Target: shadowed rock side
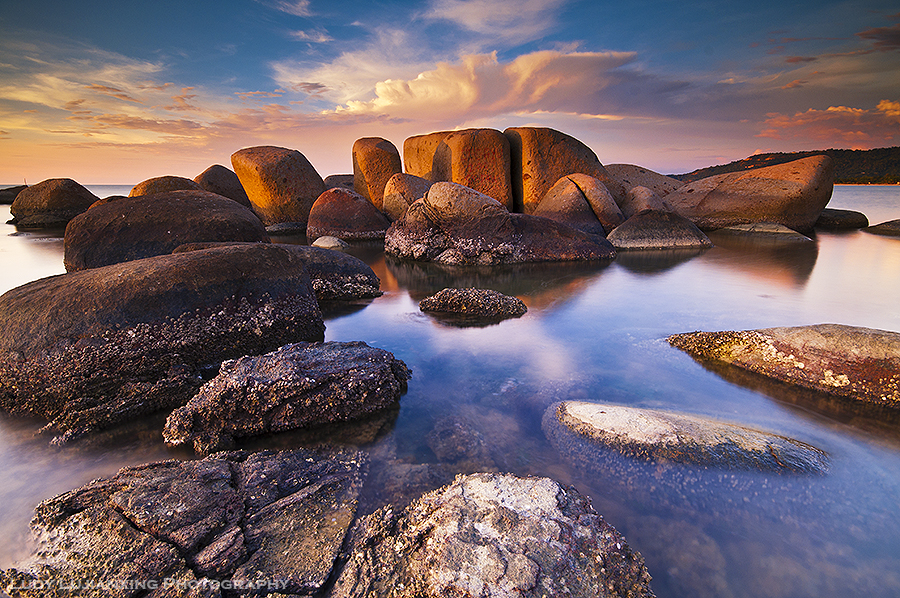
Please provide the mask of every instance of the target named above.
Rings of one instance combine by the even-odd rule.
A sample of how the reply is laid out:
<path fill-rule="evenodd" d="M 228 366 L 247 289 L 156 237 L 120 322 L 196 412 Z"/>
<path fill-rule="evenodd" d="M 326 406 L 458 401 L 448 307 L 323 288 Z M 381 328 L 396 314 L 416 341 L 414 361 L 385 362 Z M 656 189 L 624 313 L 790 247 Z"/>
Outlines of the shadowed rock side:
<path fill-rule="evenodd" d="M 441 182 L 433 185 L 424 198 L 411 205 L 406 214 L 391 225 L 385 237 L 385 251 L 400 258 L 463 265 L 490 265 L 525 262 L 613 259 L 615 250 L 604 239 L 544 218 L 510 213 L 496 200 L 466 187 L 452 183 Z"/>
<path fill-rule="evenodd" d="M 76 271 L 170 253 L 185 243 L 237 241 L 252 242 L 269 242 L 269 237 L 263 225 L 253 212 L 234 201 L 220 195 L 201 190 L 197 191 L 176 191 L 125 198 L 94 206 L 88 211 L 73 219 L 66 228 L 64 263 L 67 271 Z"/>
<path fill-rule="evenodd" d="M 639 554 L 631 550 L 622 536 L 590 507 L 589 500 L 572 488 L 566 489 L 548 478 L 521 478 L 510 475 L 483 473 L 457 477 L 453 483 L 419 498 L 400 512 L 387 506 L 362 519 L 351 533 L 350 555 L 331 594 L 335 598 L 390 596 L 397 598 L 434 598 L 450 596 L 503 596 L 542 597 L 595 596 L 636 597 L 652 596 L 650 577 Z"/>
<path fill-rule="evenodd" d="M 11 413 L 38 415 L 52 421 L 49 427 L 63 434 L 60 441 L 156 411 L 185 404 L 202 383 L 199 372 L 239 356 L 265 353 L 290 342 L 323 340 L 324 324 L 303 262 L 297 254 L 270 244 L 248 244 L 150 258 L 42 279 L 13 289 L 0 298 L 0 407 Z"/>
<path fill-rule="evenodd" d="M 49 179 L 26 188 L 17 194 L 10 207 L 12 218 L 9 223 L 22 228 L 53 228 L 64 227 L 71 219 L 84 212 L 99 198 L 74 180 L 68 179 Z"/>
<path fill-rule="evenodd" d="M 808 444 L 773 434 L 696 416 L 613 405 L 570 401 L 553 404 L 545 413 L 543 425 L 546 434 L 556 446 L 563 446 L 566 431 L 572 432 L 597 445 L 615 451 L 624 456 L 652 462 L 681 463 L 726 469 L 757 470 L 775 473 L 805 473 L 822 474 L 828 471 L 828 457 L 824 452 Z"/>
<path fill-rule="evenodd" d="M 252 208 L 246 192 L 242 186 L 238 177 L 233 171 L 221 165 L 216 164 L 211 166 L 197 176 L 193 179 L 203 190 L 221 195 L 235 201 L 248 208 Z"/>
<path fill-rule="evenodd" d="M 162 436 L 170 446 L 192 444 L 196 452 L 207 453 L 231 447 L 237 438 L 356 419 L 389 407 L 397 402 L 411 374 L 405 364 L 386 351 L 370 347 L 362 342 L 292 343 L 266 355 L 245 357 L 224 363 L 218 375 L 202 387 L 196 396 L 169 416 Z"/>
<path fill-rule="evenodd" d="M 816 222 L 815 226 L 817 229 L 832 230 L 840 230 L 865 228 L 869 226 L 869 221 L 865 215 L 857 211 L 831 208 L 825 208 L 820 215 Z"/>
<path fill-rule="evenodd" d="M 686 184 L 665 196 L 665 201 L 674 211 L 691 220 L 702 229 L 707 230 L 738 224 L 761 222 L 774 222 L 801 232 L 811 231 L 832 195 L 834 171 L 832 160 L 826 156 L 815 156 L 788 163 L 735 173 L 722 174 Z"/>
<path fill-rule="evenodd" d="M 462 316 L 477 321 L 499 322 L 504 319 L 521 317 L 527 310 L 526 305 L 518 298 L 487 289 L 469 288 L 446 288 L 433 295 L 422 299 L 419 303 L 420 310 L 438 315 L 449 315 Z"/>
<path fill-rule="evenodd" d="M 900 237 L 900 219 L 897 219 L 870 226 L 864 229 L 867 232 L 887 236 L 893 236 Z"/>
<path fill-rule="evenodd" d="M 184 190 L 193 191 L 200 191 L 204 189 L 196 182 L 190 179 L 178 176 L 166 175 L 145 180 L 133 187 L 129 193 L 129 197 L 133 197 Z"/>
<path fill-rule="evenodd" d="M 38 545 L 35 555 L 17 568 L 0 572 L 0 587 L 19 597 L 139 595 L 204 597 L 314 594 L 326 583 L 356 510 L 356 500 L 365 476 L 367 457 L 356 451 L 323 452 L 299 449 L 290 451 L 230 452 L 196 461 L 167 461 L 126 468 L 111 478 L 97 481 L 39 504 L 31 526 Z M 96 590 L 72 591 L 71 584 L 96 585 Z"/>
<path fill-rule="evenodd" d="M 28 185 L 17 185 L 19 186 L 7 187 L 0 190 L 0 204 L 11 205 L 14 201 L 20 192 L 26 189 Z"/>
<path fill-rule="evenodd" d="M 820 324 L 810 326 L 788 327 L 741 331 L 699 332 L 672 335 L 668 339 L 669 343 L 689 354 L 699 361 L 710 361 L 731 365 L 791 384 L 837 396 L 879 409 L 900 410 L 900 333 L 835 324 Z"/>

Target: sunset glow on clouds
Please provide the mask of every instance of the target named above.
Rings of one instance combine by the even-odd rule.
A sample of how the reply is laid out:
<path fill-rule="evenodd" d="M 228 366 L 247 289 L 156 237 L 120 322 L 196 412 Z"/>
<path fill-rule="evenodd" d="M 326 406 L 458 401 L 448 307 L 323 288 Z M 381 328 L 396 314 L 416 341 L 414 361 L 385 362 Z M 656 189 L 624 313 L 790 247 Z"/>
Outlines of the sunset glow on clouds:
<path fill-rule="evenodd" d="M 0 48 L 0 184 L 67 176 L 86 183 L 131 183 L 164 173 L 192 177 L 214 163 L 229 165 L 230 154 L 245 146 L 269 144 L 299 149 L 323 175 L 350 171 L 350 147 L 359 136 L 384 136 L 401 149 L 406 136 L 462 127 L 552 126 L 583 140 L 606 162 L 635 162 L 661 172 L 679 172 L 745 157 L 756 151 L 789 151 L 841 147 L 861 149 L 900 145 L 900 15 L 885 2 L 835 3 L 728 8 L 645 2 L 638 8 L 592 2 L 471 0 L 371 3 L 306 0 L 255 0 L 185 4 L 184 14 L 170 15 L 161 7 L 130 11 L 113 2 L 94 1 L 78 7 L 14 0 L 0 8 L 4 33 Z"/>

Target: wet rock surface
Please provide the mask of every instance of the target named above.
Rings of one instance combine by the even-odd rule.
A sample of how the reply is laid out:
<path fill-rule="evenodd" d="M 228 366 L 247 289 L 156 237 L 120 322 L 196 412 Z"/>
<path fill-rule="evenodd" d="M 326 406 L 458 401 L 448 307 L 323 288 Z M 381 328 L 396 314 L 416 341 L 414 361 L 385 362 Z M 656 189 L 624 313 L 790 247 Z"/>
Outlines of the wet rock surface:
<path fill-rule="evenodd" d="M 10 212 L 13 218 L 10 223 L 22 228 L 62 228 L 72 219 L 87 210 L 98 198 L 83 186 L 71 179 L 59 178 L 61 179 L 48 179 L 26 188 L 19 192 L 10 206 Z"/>
<path fill-rule="evenodd" d="M 900 409 L 900 333 L 838 324 L 819 324 L 810 326 L 773 328 L 742 331 L 698 332 L 672 335 L 668 339 L 669 343 L 689 354 L 699 361 L 726 364 L 789 384 L 844 398 L 865 407 L 895 412 Z"/>
<path fill-rule="evenodd" d="M 125 198 L 99 205 L 73 219 L 66 228 L 64 264 L 70 272 L 171 253 L 178 247 L 187 243 L 232 241 L 239 242 L 269 242 L 269 237 L 261 222 L 252 211 L 223 196 L 203 190 L 175 191 Z"/>
<path fill-rule="evenodd" d="M 369 346 L 362 342 L 292 343 L 265 355 L 249 356 L 223 363 L 218 375 L 204 385 L 188 403 L 172 412 L 167 420 L 163 436 L 168 445 L 192 445 L 197 452 L 206 453 L 231 447 L 235 439 L 339 421 L 353 420 L 392 406 L 399 400 L 411 373 L 404 363 L 389 352 Z"/>
<path fill-rule="evenodd" d="M 764 471 L 774 473 L 793 473 L 822 474 L 828 471 L 828 457 L 824 452 L 806 443 L 774 434 L 714 420 L 690 415 L 604 404 L 569 401 L 553 404 L 545 414 L 543 424 L 545 433 L 559 447 L 566 443 L 567 430 L 593 443 L 632 458 L 654 462 L 674 462 L 726 469 Z"/>
<path fill-rule="evenodd" d="M 355 517 L 356 500 L 368 467 L 365 454 L 352 450 L 320 451 L 298 449 L 280 452 L 274 451 L 221 453 L 198 461 L 167 461 L 126 468 L 111 478 L 98 480 L 39 504 L 31 525 L 39 547 L 32 558 L 15 568 L 0 573 L 0 587 L 15 596 L 132 595 L 173 596 L 255 596 L 292 594 L 309 595 L 318 591 L 328 579 L 348 529 Z"/>
<path fill-rule="evenodd" d="M 465 316 L 467 318 L 459 321 L 500 321 L 504 319 L 521 317 L 527 311 L 527 307 L 520 299 L 488 289 L 468 288 L 445 288 L 437 293 L 423 299 L 419 303 L 420 310 L 429 313 L 445 315 Z"/>
<path fill-rule="evenodd" d="M 5 331 L 0 340 L 0 407 L 11 413 L 37 415 L 52 421 L 48 429 L 62 434 L 58 442 L 156 411 L 185 404 L 202 383 L 200 373 L 228 359 L 264 353 L 291 342 L 323 340 L 324 324 L 304 263 L 297 254 L 270 244 L 252 244 L 155 257 L 46 278 L 15 288 L 0 297 L 0 326 Z"/>
<path fill-rule="evenodd" d="M 385 238 L 385 251 L 400 258 L 463 265 L 490 265 L 526 262 L 611 259 L 616 252 L 604 239 L 544 218 L 511 213 L 494 199 L 463 186 L 452 183 L 441 182 L 433 185 L 429 190 L 427 196 L 411 205 L 405 215 L 390 226 Z"/>
<path fill-rule="evenodd" d="M 337 598 L 360 596 L 429 597 L 454 596 L 651 596 L 650 579 L 640 555 L 631 550 L 621 535 L 593 511 L 588 500 L 573 488 L 566 489 L 548 478 L 522 478 L 510 475 L 481 473 L 458 477 L 449 485 L 421 497 L 402 510 L 385 507 L 362 519 L 351 533 L 350 553 L 330 596 Z"/>

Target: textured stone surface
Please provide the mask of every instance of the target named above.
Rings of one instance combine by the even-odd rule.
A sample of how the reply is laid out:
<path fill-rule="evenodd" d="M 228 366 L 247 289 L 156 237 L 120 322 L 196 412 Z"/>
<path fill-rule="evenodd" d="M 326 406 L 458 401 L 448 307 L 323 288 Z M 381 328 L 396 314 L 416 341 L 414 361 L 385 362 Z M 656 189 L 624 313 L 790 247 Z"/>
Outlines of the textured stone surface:
<path fill-rule="evenodd" d="M 156 177 L 143 181 L 134 186 L 129 193 L 129 197 L 134 197 L 183 190 L 199 191 L 204 189 L 200 185 L 193 180 L 177 176 L 165 175 L 167 176 Z"/>
<path fill-rule="evenodd" d="M 653 171 L 640 166 L 628 164 L 606 164 L 605 168 L 610 175 L 622 183 L 627 190 L 639 186 L 647 188 L 654 192 L 657 196 L 662 197 L 684 185 L 682 181 Z"/>
<path fill-rule="evenodd" d="M 503 319 L 520 317 L 527 311 L 527 307 L 520 299 L 487 289 L 469 288 L 446 288 L 424 299 L 419 302 L 420 311 L 456 314 L 499 321 Z"/>
<path fill-rule="evenodd" d="M 510 142 L 511 172 L 515 210 L 528 214 L 532 213 L 550 188 L 562 177 L 575 173 L 585 174 L 601 181 L 617 201 L 624 196 L 625 187 L 608 173 L 592 150 L 575 138 L 553 129 L 534 127 L 513 127 L 505 130 L 504 134 Z"/>
<path fill-rule="evenodd" d="M 257 146 L 242 149 L 234 153 L 231 158 L 234 169 L 248 195 L 253 210 L 267 226 L 281 222 L 298 222 L 306 225 L 311 207 L 316 200 L 325 190 L 325 183 L 304 155 L 295 150 L 272 146 Z"/>
<path fill-rule="evenodd" d="M 788 327 L 741 331 L 697 332 L 673 335 L 668 338 L 670 344 L 688 353 L 701 362 L 715 362 L 730 365 L 790 384 L 844 398 L 848 401 L 880 409 L 900 410 L 900 335 L 896 332 L 834 324 L 819 324 L 810 326 Z"/>
<path fill-rule="evenodd" d="M 528 262 L 611 259 L 615 254 L 613 248 L 604 239 L 547 219 L 521 214 L 511 214 L 496 200 L 466 187 L 452 183 L 441 182 L 433 184 L 425 198 L 411 205 L 405 216 L 392 224 L 385 237 L 385 251 L 402 259 L 433 261 L 448 264 L 478 264 L 485 265 Z"/>
<path fill-rule="evenodd" d="M 367 517 L 353 530 L 350 557 L 339 576 L 331 596 L 338 598 L 370 596 L 414 597 L 477 596 L 516 596 L 529 597 L 606 596 L 627 597 L 651 596 L 650 579 L 640 555 L 629 548 L 624 538 L 592 509 L 588 500 L 573 488 L 566 489 L 548 478 L 526 478 L 497 474 L 459 475 L 453 483 L 421 497 L 399 512 L 387 506 Z"/>
<path fill-rule="evenodd" d="M 385 185 L 383 201 L 383 212 L 393 221 L 399 219 L 405 214 L 409 206 L 417 200 L 425 196 L 432 182 L 420 177 L 403 173 L 398 173 L 391 177 Z"/>
<path fill-rule="evenodd" d="M 405 173 L 425 179 L 431 182 L 449 181 L 450 173 L 445 170 L 445 164 L 435 159 L 437 148 L 450 133 L 450 130 L 422 135 L 418 135 L 407 138 L 403 145 L 403 164 Z"/>
<path fill-rule="evenodd" d="M 354 174 L 332 174 L 324 178 L 326 189 L 337 188 L 344 188 L 350 190 L 354 190 Z"/>
<path fill-rule="evenodd" d="M 613 405 L 572 401 L 554 403 L 546 412 L 544 418 L 544 431 L 557 447 L 563 448 L 566 443 L 562 434 L 567 430 L 591 442 L 626 456 L 653 462 L 682 463 L 727 469 L 756 470 L 778 473 L 805 473 L 822 474 L 827 472 L 829 461 L 825 452 L 803 442 L 773 434 L 707 418 L 683 414 Z"/>
<path fill-rule="evenodd" d="M 166 408 L 184 404 L 202 383 L 199 373 L 228 359 L 268 352 L 289 342 L 323 340 L 324 325 L 308 274 L 300 255 L 271 244 L 247 244 L 150 258 L 41 279 L 6 292 L 0 301 L 0 407 L 10 412 L 37 415 L 52 421 L 48 428 L 63 434 L 61 441 Z"/>
<path fill-rule="evenodd" d="M 399 151 L 390 141 L 379 137 L 369 137 L 356 140 L 353 145 L 352 150 L 353 173 L 354 179 L 353 189 L 371 203 L 378 210 L 383 210 L 383 198 L 385 186 L 389 179 L 395 174 L 402 172 L 402 166 Z"/>
<path fill-rule="evenodd" d="M 333 188 L 325 191 L 313 204 L 309 216 L 306 233 L 307 239 L 313 241 L 322 236 L 333 236 L 347 241 L 364 240 L 378 240 L 383 238 L 390 222 L 371 202 L 356 192 L 340 188 Z"/>
<path fill-rule="evenodd" d="M 386 351 L 370 347 L 363 342 L 292 343 L 265 355 L 246 357 L 223 363 L 218 375 L 202 387 L 196 396 L 169 416 L 163 434 L 166 443 L 172 446 L 190 444 L 197 452 L 207 453 L 232 447 L 234 439 L 334 422 L 356 419 L 391 406 L 397 402 L 411 374 L 404 363 Z"/>
<path fill-rule="evenodd" d="M 90 210 L 73 219 L 66 228 L 64 263 L 68 272 L 81 270 L 170 253 L 180 245 L 195 242 L 221 242 L 225 241 L 268 242 L 269 237 L 262 223 L 248 208 L 220 195 L 201 190 L 197 191 L 176 191 L 125 198 L 95 206 Z"/>
<path fill-rule="evenodd" d="M 620 201 L 619 206 L 623 215 L 626 219 L 631 217 L 640 212 L 647 210 L 653 210 L 663 212 L 672 211 L 665 202 L 655 191 L 643 186 L 635 186 L 628 190 L 624 198 Z"/>
<path fill-rule="evenodd" d="M 355 451 L 315 451 L 299 449 L 281 452 L 270 451 L 221 453 L 198 461 L 167 461 L 126 468 L 111 478 L 98 480 L 39 504 L 31 525 L 39 546 L 33 558 L 14 569 L 0 572 L 0 589 L 32 585 L 32 591 L 12 592 L 14 596 L 181 596 L 198 597 L 311 594 L 325 585 L 355 513 L 358 493 L 365 476 L 366 455 Z M 97 585 L 94 591 L 74 592 L 65 584 Z M 127 587 L 130 581 L 145 587 Z"/>
<path fill-rule="evenodd" d="M 574 227 L 591 234 L 605 235 L 623 222 L 624 218 L 617 204 L 603 183 L 591 176 L 576 173 L 562 178 L 550 189 L 532 214 L 536 216 L 547 217 Z"/>
<path fill-rule="evenodd" d="M 695 225 L 690 220 L 673 213 L 650 210 L 646 210 L 632 216 L 608 235 L 607 239 L 618 250 L 666 249 L 711 247 L 713 242 Z"/>
<path fill-rule="evenodd" d="M 14 218 L 9 222 L 23 228 L 45 228 L 64 227 L 71 219 L 84 212 L 99 198 L 75 181 L 70 179 L 49 179 L 28 187 L 20 192 L 10 206 L 10 213 Z"/>
<path fill-rule="evenodd" d="M 250 209 L 251 205 L 246 192 L 241 184 L 239 179 L 234 171 L 222 165 L 217 164 L 209 167 L 193 179 L 203 190 L 221 195 L 237 202 Z"/>
<path fill-rule="evenodd" d="M 827 156 L 814 156 L 778 165 L 713 176 L 686 184 L 665 197 L 665 201 L 676 212 L 688 218 L 704 230 L 720 228 L 732 225 L 759 222 L 774 222 L 804 233 L 812 229 L 831 197 L 833 188 L 833 161 Z"/>

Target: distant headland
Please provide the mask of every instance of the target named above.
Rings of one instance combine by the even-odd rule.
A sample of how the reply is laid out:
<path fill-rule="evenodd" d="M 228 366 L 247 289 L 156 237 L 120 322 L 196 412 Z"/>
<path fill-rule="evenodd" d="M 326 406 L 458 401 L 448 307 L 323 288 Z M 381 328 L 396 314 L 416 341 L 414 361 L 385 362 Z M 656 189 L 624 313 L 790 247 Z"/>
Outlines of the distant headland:
<path fill-rule="evenodd" d="M 677 175 L 668 175 L 685 182 L 690 182 L 714 175 L 780 164 L 815 155 L 827 155 L 833 159 L 835 168 L 834 179 L 835 184 L 900 184 L 900 146 L 867 150 L 830 149 L 815 151 L 783 153 L 768 153 L 753 155 L 742 160 L 732 162 L 728 164 L 708 167 Z"/>

